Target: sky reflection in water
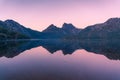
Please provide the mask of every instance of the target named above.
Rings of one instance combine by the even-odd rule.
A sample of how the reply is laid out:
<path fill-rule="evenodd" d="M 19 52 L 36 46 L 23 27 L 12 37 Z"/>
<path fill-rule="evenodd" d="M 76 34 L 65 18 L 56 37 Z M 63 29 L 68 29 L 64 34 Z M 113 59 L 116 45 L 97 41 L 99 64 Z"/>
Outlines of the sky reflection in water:
<path fill-rule="evenodd" d="M 3 80 L 120 80 L 120 75 L 119 77 L 120 71 L 120 61 L 118 60 L 113 60 L 106 57 L 104 55 L 92 53 L 93 52 L 87 52 L 87 51 L 83 49 L 79 49 L 74 52 L 71 54 L 66 54 L 66 55 L 60 50 L 57 51 L 52 54 L 42 46 L 41 46 L 27 50 L 24 51 L 20 54 L 19 55 L 12 58 L 1 57 L 0 60 L 0 79 Z M 14 51 L 16 51 L 15 49 Z M 20 49 L 20 46 L 19 47 Z"/>

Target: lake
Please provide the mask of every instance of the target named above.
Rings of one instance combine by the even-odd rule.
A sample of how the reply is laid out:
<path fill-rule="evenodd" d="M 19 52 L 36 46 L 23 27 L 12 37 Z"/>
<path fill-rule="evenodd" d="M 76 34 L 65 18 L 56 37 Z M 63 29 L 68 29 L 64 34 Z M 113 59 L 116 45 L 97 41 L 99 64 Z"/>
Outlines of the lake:
<path fill-rule="evenodd" d="M 0 42 L 0 80 L 120 80 L 120 44 L 119 40 L 110 40 L 112 41 L 106 40 L 33 40 L 29 41 L 12 41 Z"/>

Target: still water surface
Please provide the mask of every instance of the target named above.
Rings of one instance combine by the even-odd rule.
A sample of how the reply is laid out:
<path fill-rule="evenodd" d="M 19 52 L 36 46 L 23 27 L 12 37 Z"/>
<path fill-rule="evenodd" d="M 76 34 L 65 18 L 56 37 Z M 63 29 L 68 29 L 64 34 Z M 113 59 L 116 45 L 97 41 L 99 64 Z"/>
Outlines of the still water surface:
<path fill-rule="evenodd" d="M 120 80 L 120 48 L 119 41 L 98 41 L 100 40 L 94 41 L 74 41 L 48 40 L 40 41 L 35 41 L 15 42 L 1 42 L 0 45 L 0 80 Z"/>

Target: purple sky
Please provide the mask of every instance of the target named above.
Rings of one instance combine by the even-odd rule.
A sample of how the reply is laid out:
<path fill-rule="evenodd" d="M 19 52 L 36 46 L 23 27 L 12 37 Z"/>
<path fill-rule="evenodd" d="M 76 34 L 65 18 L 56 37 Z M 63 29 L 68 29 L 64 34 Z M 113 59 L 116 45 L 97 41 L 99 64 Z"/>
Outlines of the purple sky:
<path fill-rule="evenodd" d="M 20 23 L 27 27 L 41 31 L 41 30 L 45 29 L 48 25 L 53 24 L 57 25 L 57 26 L 61 27 L 64 22 L 69 23 L 73 23 L 76 27 L 81 28 L 83 28 L 89 25 L 90 25 L 103 22 L 107 20 L 108 18 L 115 17 L 120 17 L 120 0 L 0 0 L 0 20 L 12 19 L 15 20 Z"/>

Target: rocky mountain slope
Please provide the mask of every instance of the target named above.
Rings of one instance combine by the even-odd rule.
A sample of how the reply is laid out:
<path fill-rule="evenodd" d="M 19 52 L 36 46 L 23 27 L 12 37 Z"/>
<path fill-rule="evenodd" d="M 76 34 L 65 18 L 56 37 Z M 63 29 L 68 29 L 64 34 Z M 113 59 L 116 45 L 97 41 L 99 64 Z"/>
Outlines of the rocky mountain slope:
<path fill-rule="evenodd" d="M 40 32 L 27 28 L 17 22 L 13 20 L 7 20 L 5 21 L 0 21 L 0 24 L 1 28 L 6 29 L 8 31 L 12 32 L 16 32 L 20 34 L 24 35 L 30 38 L 36 38 L 40 36 Z M 15 34 L 14 33 L 14 35 L 15 35 Z"/>
<path fill-rule="evenodd" d="M 87 39 L 85 38 L 90 39 L 117 39 L 115 38 L 119 39 L 120 37 L 120 18 L 110 18 L 110 19 L 103 23 L 97 24 L 90 26 L 89 26 L 82 30 L 79 34 L 79 38 L 80 38 L 84 39 L 83 38 Z"/>

